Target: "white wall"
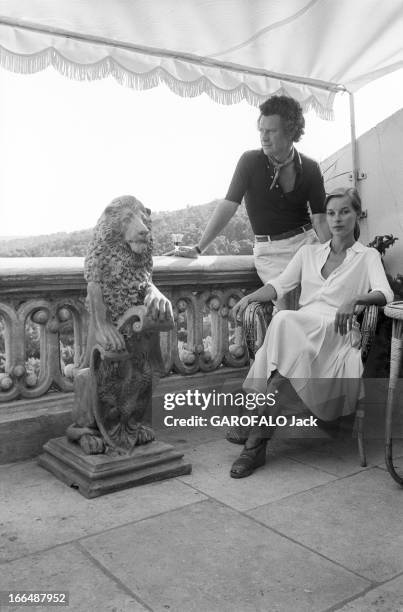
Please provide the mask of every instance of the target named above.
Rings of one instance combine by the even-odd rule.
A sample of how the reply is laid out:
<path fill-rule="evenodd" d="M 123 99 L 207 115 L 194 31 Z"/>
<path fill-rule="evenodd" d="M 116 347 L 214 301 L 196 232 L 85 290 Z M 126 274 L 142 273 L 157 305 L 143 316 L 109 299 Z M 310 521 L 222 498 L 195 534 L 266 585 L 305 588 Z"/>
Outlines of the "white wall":
<path fill-rule="evenodd" d="M 358 186 L 363 204 L 363 209 L 368 211 L 368 218 L 361 220 L 361 234 L 360 241 L 366 244 L 377 235 L 392 234 L 400 239 L 386 252 L 385 261 L 387 270 L 394 276 L 398 273 L 403 274 L 403 108 L 361 136 L 358 140 L 358 170 L 366 173 L 367 178 L 359 181 Z M 329 192 L 338 186 L 351 186 L 351 149 L 349 145 L 336 152 L 321 163 L 322 170 L 324 174 L 326 191 Z"/>

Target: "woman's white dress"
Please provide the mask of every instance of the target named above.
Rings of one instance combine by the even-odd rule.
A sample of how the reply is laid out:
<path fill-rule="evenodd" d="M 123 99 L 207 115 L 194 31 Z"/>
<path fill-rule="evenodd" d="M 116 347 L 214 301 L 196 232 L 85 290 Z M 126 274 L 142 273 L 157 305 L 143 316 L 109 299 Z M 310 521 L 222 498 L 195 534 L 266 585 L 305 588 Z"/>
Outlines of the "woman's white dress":
<path fill-rule="evenodd" d="M 372 290 L 382 291 L 387 302 L 393 301 L 394 296 L 386 277 L 379 252 L 356 241 L 347 251 L 344 261 L 326 279 L 320 274 L 329 254 L 331 241 L 326 243 L 302 246 L 281 275 L 267 282 L 274 287 L 279 298 L 301 283 L 300 307 L 298 311 L 285 310 L 277 312 L 272 319 L 263 344 L 256 354 L 254 362 L 244 382 L 244 389 L 249 392 L 266 392 L 268 379 L 274 370 L 288 378 L 305 405 L 320 419 L 331 420 L 341 415 L 349 414 L 355 410 L 357 401 L 362 395 L 361 377 L 363 370 L 360 349 L 360 333 L 355 328 L 343 336 L 333 330 L 337 310 L 343 302 Z"/>

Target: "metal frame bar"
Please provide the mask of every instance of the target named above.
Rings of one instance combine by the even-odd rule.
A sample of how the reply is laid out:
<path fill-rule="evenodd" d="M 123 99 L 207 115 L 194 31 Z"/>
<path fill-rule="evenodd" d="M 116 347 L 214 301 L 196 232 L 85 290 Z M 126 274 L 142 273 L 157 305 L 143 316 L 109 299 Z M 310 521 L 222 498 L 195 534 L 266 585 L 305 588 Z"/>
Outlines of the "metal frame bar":
<path fill-rule="evenodd" d="M 346 91 L 346 88 L 342 85 L 321 80 L 301 77 L 294 75 L 284 74 L 228 62 L 223 62 L 199 55 L 132 44 L 128 42 L 118 41 L 112 39 L 74 32 L 68 30 L 41 25 L 17 19 L 11 19 L 0 15 L 0 25 L 14 27 L 30 31 L 80 41 L 86 43 L 102 45 L 148 55 L 183 60 L 190 63 L 241 73 L 256 75 L 304 85 L 310 86 L 335 92 Z"/>
<path fill-rule="evenodd" d="M 355 123 L 355 114 L 354 97 L 353 93 L 349 92 L 350 119 L 351 146 L 352 168 L 352 183 L 353 187 L 357 188 L 358 182 L 358 151 L 356 134 Z"/>

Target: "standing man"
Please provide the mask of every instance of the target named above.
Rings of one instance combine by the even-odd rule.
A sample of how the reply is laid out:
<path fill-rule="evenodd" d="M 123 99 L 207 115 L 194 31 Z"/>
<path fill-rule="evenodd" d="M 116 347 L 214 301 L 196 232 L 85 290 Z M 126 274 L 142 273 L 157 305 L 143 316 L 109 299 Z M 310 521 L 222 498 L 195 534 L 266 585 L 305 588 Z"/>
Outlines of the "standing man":
<path fill-rule="evenodd" d="M 258 126 L 262 148 L 245 152 L 240 158 L 225 199 L 218 201 L 213 215 L 208 223 L 198 244 L 192 247 L 182 246 L 175 254 L 186 257 L 197 257 L 222 230 L 233 216 L 244 197 L 247 213 L 255 236 L 254 253 L 256 269 L 263 283 L 279 275 L 299 248 L 303 245 L 331 239 L 324 210 L 325 193 L 322 175 L 318 163 L 294 149 L 294 143 L 299 141 L 304 132 L 305 121 L 300 104 L 293 98 L 286 96 L 272 96 L 260 106 Z M 289 307 L 285 297 L 283 303 L 277 303 L 278 308 Z"/>

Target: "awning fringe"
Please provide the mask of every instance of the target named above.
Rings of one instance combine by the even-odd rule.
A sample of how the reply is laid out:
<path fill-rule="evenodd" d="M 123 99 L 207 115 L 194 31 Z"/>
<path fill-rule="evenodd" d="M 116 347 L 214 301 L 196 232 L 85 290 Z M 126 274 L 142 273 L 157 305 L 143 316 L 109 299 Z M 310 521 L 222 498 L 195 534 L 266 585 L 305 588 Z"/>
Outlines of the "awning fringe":
<path fill-rule="evenodd" d="M 235 104 L 245 100 L 251 105 L 258 106 L 272 95 L 288 95 L 287 88 L 284 84 L 277 90 L 263 95 L 255 92 L 243 83 L 231 90 L 220 88 L 204 76 L 190 82 L 177 79 L 161 66 L 144 73 L 135 73 L 126 69 L 110 56 L 105 57 L 101 61 L 91 64 L 80 64 L 68 59 L 53 48 L 48 48 L 34 54 L 17 54 L 0 46 L 0 64 L 4 69 L 21 74 L 34 74 L 51 66 L 64 76 L 74 80 L 89 81 L 102 79 L 111 76 L 121 85 L 138 90 L 145 90 L 153 88 L 163 83 L 173 92 L 182 97 L 195 97 L 205 93 L 217 103 L 225 105 Z M 328 107 L 324 107 L 313 94 L 301 102 L 304 112 L 314 110 L 319 117 L 326 120 L 334 120 L 332 106 L 335 93 L 329 93 Z"/>

